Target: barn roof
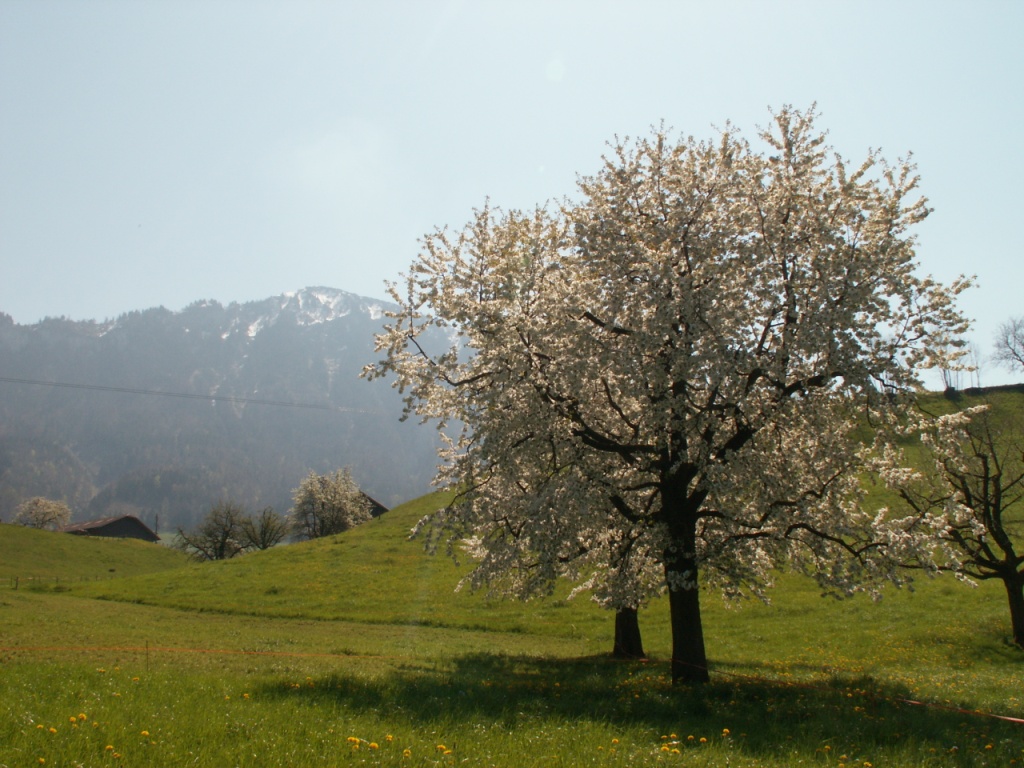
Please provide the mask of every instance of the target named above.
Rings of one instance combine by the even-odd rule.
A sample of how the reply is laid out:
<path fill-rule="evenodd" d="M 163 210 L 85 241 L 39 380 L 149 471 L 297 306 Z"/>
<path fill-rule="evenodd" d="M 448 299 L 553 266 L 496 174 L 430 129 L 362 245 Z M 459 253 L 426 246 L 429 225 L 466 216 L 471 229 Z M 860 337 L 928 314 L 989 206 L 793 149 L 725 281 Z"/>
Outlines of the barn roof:
<path fill-rule="evenodd" d="M 61 529 L 64 532 L 81 535 L 100 535 L 109 530 L 120 529 L 120 532 L 115 535 L 142 539 L 155 542 L 159 540 L 159 536 L 147 526 L 138 518 L 132 515 L 122 515 L 96 519 L 68 525 Z"/>
<path fill-rule="evenodd" d="M 370 512 L 372 517 L 377 517 L 390 509 L 378 501 L 364 492 L 361 491 L 362 495 L 368 500 L 370 507 Z"/>

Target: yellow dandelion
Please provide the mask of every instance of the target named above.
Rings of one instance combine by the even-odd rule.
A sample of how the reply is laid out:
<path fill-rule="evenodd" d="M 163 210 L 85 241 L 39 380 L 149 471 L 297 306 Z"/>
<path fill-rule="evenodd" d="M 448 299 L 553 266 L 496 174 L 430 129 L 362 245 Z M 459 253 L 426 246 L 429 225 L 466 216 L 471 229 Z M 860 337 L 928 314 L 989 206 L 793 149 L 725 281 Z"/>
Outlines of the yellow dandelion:
<path fill-rule="evenodd" d="M 393 742 L 394 738 L 393 735 L 389 734 L 385 736 L 385 741 L 389 743 Z"/>
<path fill-rule="evenodd" d="M 132 682 L 136 682 L 136 683 L 140 681 L 140 678 L 136 676 L 132 678 Z"/>
<path fill-rule="evenodd" d="M 617 738 L 613 738 L 611 741 L 612 744 L 615 745 L 619 744 L 619 740 Z"/>
<path fill-rule="evenodd" d="M 51 727 L 48 729 L 50 733 L 55 734 L 57 733 L 57 729 L 53 727 Z"/>
<path fill-rule="evenodd" d="M 438 744 L 436 747 L 437 751 L 443 752 L 447 750 L 447 747 L 443 744 Z"/>
<path fill-rule="evenodd" d="M 703 744 L 707 743 L 707 739 L 705 737 L 701 737 L 699 740 L 700 743 Z"/>
<path fill-rule="evenodd" d="M 692 742 L 696 739 L 695 738 L 693 735 L 688 735 L 687 737 L 687 741 Z"/>
<path fill-rule="evenodd" d="M 87 720 L 87 718 L 86 714 L 82 713 L 81 712 L 78 716 L 78 721 L 83 721 Z"/>
<path fill-rule="evenodd" d="M 44 759 L 46 758 L 40 757 L 38 758 L 38 762 L 40 765 L 45 764 L 46 760 Z"/>
<path fill-rule="evenodd" d="M 412 754 L 411 749 L 407 748 L 403 750 L 403 758 L 407 758 L 405 759 L 411 758 Z"/>
<path fill-rule="evenodd" d="M 723 737 L 728 737 L 731 733 L 729 728 L 723 728 L 722 733 Z"/>
<path fill-rule="evenodd" d="M 114 749 L 114 747 L 113 746 L 108 744 L 108 745 L 105 746 L 105 751 L 113 751 Z"/>
<path fill-rule="evenodd" d="M 141 736 L 145 737 L 149 737 L 151 735 L 150 734 L 147 730 L 143 730 L 142 732 L 141 730 Z"/>
<path fill-rule="evenodd" d="M 368 746 L 371 750 L 375 750 L 379 749 L 379 745 L 375 742 L 370 742 Z"/>
<path fill-rule="evenodd" d="M 77 717 L 73 716 L 72 715 L 69 719 L 69 722 L 73 723 L 77 723 Z"/>
<path fill-rule="evenodd" d="M 37 724 L 36 728 L 41 730 L 45 728 L 45 726 L 41 724 Z"/>
<path fill-rule="evenodd" d="M 681 754 L 680 750 L 677 748 L 672 748 L 671 751 L 672 754 Z"/>

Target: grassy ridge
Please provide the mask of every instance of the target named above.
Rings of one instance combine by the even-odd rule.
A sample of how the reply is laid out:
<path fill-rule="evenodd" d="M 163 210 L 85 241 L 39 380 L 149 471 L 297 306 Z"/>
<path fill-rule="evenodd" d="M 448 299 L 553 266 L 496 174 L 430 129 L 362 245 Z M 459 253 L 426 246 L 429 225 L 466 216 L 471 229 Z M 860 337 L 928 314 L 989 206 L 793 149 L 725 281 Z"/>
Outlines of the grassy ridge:
<path fill-rule="evenodd" d="M 18 525 L 0 524 L 0 580 L 13 578 L 46 580 L 57 579 L 65 580 L 102 579 L 159 572 L 183 566 L 188 560 L 183 554 L 175 550 L 132 539 L 117 539 L 71 535 L 57 532 L 33 529 Z"/>
<path fill-rule="evenodd" d="M 424 554 L 422 541 L 408 539 L 409 531 L 421 517 L 446 503 L 446 495 L 434 494 L 406 503 L 343 535 L 299 543 L 222 562 L 195 564 L 182 570 L 74 587 L 77 595 L 185 609 L 266 616 L 402 624 L 415 624 L 506 632 L 522 632 L 582 637 L 598 632 L 606 634 L 608 616 L 583 598 L 569 602 L 558 600 L 519 603 L 488 599 L 486 595 L 454 590 L 467 568 L 442 555 L 434 557 Z"/>

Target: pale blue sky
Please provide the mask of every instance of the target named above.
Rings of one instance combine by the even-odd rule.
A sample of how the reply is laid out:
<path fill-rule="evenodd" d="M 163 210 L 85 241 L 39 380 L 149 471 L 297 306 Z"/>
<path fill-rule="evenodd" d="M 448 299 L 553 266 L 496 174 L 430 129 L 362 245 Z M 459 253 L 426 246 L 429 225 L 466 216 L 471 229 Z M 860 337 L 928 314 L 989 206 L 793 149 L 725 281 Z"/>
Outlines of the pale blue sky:
<path fill-rule="evenodd" d="M 641 133 L 663 120 L 680 132 L 706 138 L 729 119 L 747 134 L 768 120 L 768 106 L 817 104 L 834 147 L 854 161 L 876 146 L 890 159 L 913 151 L 934 213 L 919 230 L 922 271 L 947 281 L 962 272 L 978 274 L 979 284 L 961 304 L 977 323 L 971 337 L 988 354 L 997 325 L 1011 315 L 1023 314 L 1024 257 L 1017 239 L 1024 173 L 1024 3 L 1013 0 L 804 2 L 608 0 L 343 2 L 0 0 L 0 310 L 27 324 L 49 315 L 101 319 L 159 304 L 175 310 L 201 298 L 243 302 L 317 284 L 383 299 L 385 279 L 396 279 L 417 254 L 417 238 L 437 225 L 461 226 L 487 197 L 502 207 L 525 207 L 574 193 L 576 174 L 596 171 L 608 139 Z M 981 373 L 984 385 L 1019 379 L 987 366 Z"/>

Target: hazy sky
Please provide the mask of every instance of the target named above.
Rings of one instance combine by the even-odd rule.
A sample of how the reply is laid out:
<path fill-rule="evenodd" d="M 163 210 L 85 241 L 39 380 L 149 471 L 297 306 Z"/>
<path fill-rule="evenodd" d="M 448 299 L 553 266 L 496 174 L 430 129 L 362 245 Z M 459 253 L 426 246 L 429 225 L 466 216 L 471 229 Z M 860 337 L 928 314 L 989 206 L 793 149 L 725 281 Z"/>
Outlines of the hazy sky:
<path fill-rule="evenodd" d="M 663 120 L 678 132 L 709 139 L 728 119 L 748 135 L 768 121 L 768 107 L 817 105 L 834 147 L 855 162 L 876 146 L 891 160 L 913 151 L 934 214 L 919 228 L 921 270 L 946 281 L 963 272 L 977 275 L 979 284 L 961 304 L 976 321 L 972 339 L 987 354 L 998 323 L 1023 312 L 1024 259 L 1018 239 L 1024 172 L 1024 4 L 1015 0 L 749 2 L 625 0 L 276 2 L 228 1 L 0 0 L 0 310 L 27 324 L 48 315 L 100 320 L 133 309 L 162 305 L 175 311 L 196 300 L 251 301 L 309 285 L 325 285 L 383 299 L 385 280 L 396 279 L 416 256 L 418 237 L 440 225 L 462 226 L 487 197 L 501 208 L 526 207 L 575 193 L 576 176 L 597 170 L 607 142 L 617 135 L 638 135 Z M 1009 374 L 984 368 L 982 384 L 1003 383 Z"/>

